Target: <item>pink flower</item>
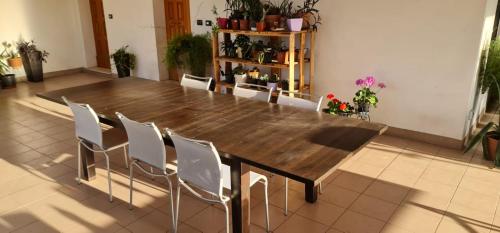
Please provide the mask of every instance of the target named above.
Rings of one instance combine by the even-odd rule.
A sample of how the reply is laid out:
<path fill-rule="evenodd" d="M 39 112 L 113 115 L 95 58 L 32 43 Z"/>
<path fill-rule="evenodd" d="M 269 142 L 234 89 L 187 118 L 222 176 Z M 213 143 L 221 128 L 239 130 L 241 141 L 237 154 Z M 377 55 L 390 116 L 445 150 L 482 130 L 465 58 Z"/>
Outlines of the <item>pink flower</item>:
<path fill-rule="evenodd" d="M 357 86 L 361 86 L 365 84 L 365 80 L 361 79 L 357 79 L 359 80 L 355 80 L 357 81 L 355 82 Z"/>
<path fill-rule="evenodd" d="M 386 88 L 386 87 L 385 83 L 381 82 L 378 84 L 378 87 L 382 89 Z"/>
<path fill-rule="evenodd" d="M 367 87 L 371 87 L 375 82 L 376 81 L 374 77 L 373 76 L 369 76 L 365 78 L 365 83 Z"/>

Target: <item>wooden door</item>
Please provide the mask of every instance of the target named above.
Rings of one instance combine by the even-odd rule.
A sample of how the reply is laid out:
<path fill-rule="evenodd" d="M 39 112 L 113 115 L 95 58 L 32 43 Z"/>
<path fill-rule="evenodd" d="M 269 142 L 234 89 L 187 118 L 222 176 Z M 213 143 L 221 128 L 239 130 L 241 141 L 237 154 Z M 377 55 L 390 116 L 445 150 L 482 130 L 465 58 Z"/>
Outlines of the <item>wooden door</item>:
<path fill-rule="evenodd" d="M 104 68 L 110 68 L 110 64 L 109 51 L 108 45 L 106 28 L 105 19 L 102 0 L 89 0 L 90 4 L 91 13 L 93 26 L 94 36 L 95 41 L 96 53 L 97 66 Z"/>
<path fill-rule="evenodd" d="M 167 41 L 178 35 L 186 34 L 191 32 L 190 9 L 189 4 L 189 0 L 164 0 L 165 13 L 166 21 L 166 33 Z M 179 74 L 175 68 L 169 68 L 169 79 L 174 80 L 179 80 Z"/>

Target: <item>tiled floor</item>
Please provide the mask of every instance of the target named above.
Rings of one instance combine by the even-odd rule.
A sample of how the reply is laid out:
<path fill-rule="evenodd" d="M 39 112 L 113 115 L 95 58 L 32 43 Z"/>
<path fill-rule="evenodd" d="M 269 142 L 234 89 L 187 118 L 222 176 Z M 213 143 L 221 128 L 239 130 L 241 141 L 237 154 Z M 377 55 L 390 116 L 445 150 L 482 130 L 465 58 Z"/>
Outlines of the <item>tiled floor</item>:
<path fill-rule="evenodd" d="M 289 201 L 291 213 L 287 216 L 283 216 L 283 178 L 276 176 L 271 177 L 271 226 L 274 232 L 280 233 L 353 232 L 357 233 L 388 232 L 500 232 L 500 210 L 497 214 L 500 191 L 500 174 L 497 169 L 491 169 L 491 163 L 482 160 L 480 152 L 466 154 L 453 150 L 387 136 L 382 136 L 349 160 L 324 183 L 324 192 L 315 204 L 304 203 L 303 185 L 292 182 Z M 102 160 L 98 163 L 97 180 L 77 185 L 74 179 L 76 175 L 75 144 L 72 125 L 68 110 L 61 106 L 34 97 L 33 93 L 106 80 L 86 73 L 47 79 L 44 83 L 32 84 L 20 83 L 16 89 L 0 91 L 0 232 L 167 232 L 170 228 L 170 212 L 168 206 L 168 195 L 164 181 L 141 176 L 135 187 L 134 210 L 127 210 L 128 190 L 127 173 L 120 155 L 112 156 L 114 203 L 109 203 L 106 198 L 107 186 Z M 181 232 L 217 232 L 224 231 L 223 211 L 218 206 L 210 206 L 186 194 L 181 199 Z M 252 232 L 264 232 L 264 208 L 262 191 L 258 186 L 252 192 Z"/>

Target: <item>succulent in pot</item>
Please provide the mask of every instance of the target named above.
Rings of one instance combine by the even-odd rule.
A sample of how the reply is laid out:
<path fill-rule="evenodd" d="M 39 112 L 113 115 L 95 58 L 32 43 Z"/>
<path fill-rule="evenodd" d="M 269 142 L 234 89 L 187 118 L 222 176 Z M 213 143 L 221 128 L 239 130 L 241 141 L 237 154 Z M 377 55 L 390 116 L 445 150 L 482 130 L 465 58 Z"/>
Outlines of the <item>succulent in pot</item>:
<path fill-rule="evenodd" d="M 247 70 L 242 67 L 244 66 L 239 65 L 233 69 L 233 72 L 236 84 L 237 83 L 245 83 L 247 78 Z"/>
<path fill-rule="evenodd" d="M 268 81 L 269 79 L 269 75 L 267 74 L 262 75 L 264 76 L 259 77 L 257 84 L 263 86 L 267 86 Z"/>

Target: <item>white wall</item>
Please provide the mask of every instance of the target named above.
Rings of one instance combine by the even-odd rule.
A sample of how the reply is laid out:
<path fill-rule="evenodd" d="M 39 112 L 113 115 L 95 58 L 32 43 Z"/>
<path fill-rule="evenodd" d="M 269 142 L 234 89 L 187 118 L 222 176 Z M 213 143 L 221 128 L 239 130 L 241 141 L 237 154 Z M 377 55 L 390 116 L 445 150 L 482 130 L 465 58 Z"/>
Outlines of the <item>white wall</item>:
<path fill-rule="evenodd" d="M 80 23 L 80 14 L 78 4 L 78 0 L 45 0 L 41 1 L 25 0 L 0 0 L 0 9 L 2 9 L 0 16 L 0 41 L 16 41 L 21 37 L 27 40 L 33 39 L 38 47 L 49 52 L 48 63 L 44 64 L 44 72 L 49 72 L 82 67 L 86 66 L 85 55 L 83 44 L 82 33 Z M 23 68 L 14 72 L 20 76 L 25 76 Z"/>
<path fill-rule="evenodd" d="M 203 20 L 204 25 L 205 24 L 205 20 L 210 20 L 214 23 L 216 23 L 215 15 L 213 15 L 212 10 L 213 6 L 216 6 L 220 17 L 225 17 L 227 12 L 224 12 L 225 6 L 225 0 L 190 0 L 190 8 L 191 24 L 192 34 L 204 34 L 211 31 L 211 27 L 205 26 L 205 25 L 200 26 L 196 25 L 196 20 L 199 19 Z"/>
<path fill-rule="evenodd" d="M 155 21 L 153 2 L 159 0 L 104 0 L 103 3 L 106 20 L 106 26 L 108 37 L 108 43 L 111 55 L 117 49 L 124 45 L 129 45 L 129 51 L 136 55 L 136 68 L 133 74 L 138 77 L 155 80 L 159 80 L 163 78 L 160 74 L 160 70 L 163 65 L 158 56 Z M 108 14 L 113 14 L 113 19 L 108 19 Z M 113 72 L 116 73 L 114 66 L 112 64 Z"/>
<path fill-rule="evenodd" d="M 373 75 L 387 84 L 388 88 L 380 93 L 380 106 L 372 112 L 373 120 L 397 127 L 459 139 L 463 139 L 464 125 L 471 104 L 470 97 L 475 81 L 484 20 L 486 0 L 380 0 L 376 1 L 362 0 L 332 0 L 319 2 L 324 24 L 320 27 L 317 42 L 317 77 L 315 82 L 317 94 L 323 94 L 332 91 L 346 100 L 351 100 L 356 90 L 353 80 L 369 75 Z"/>

